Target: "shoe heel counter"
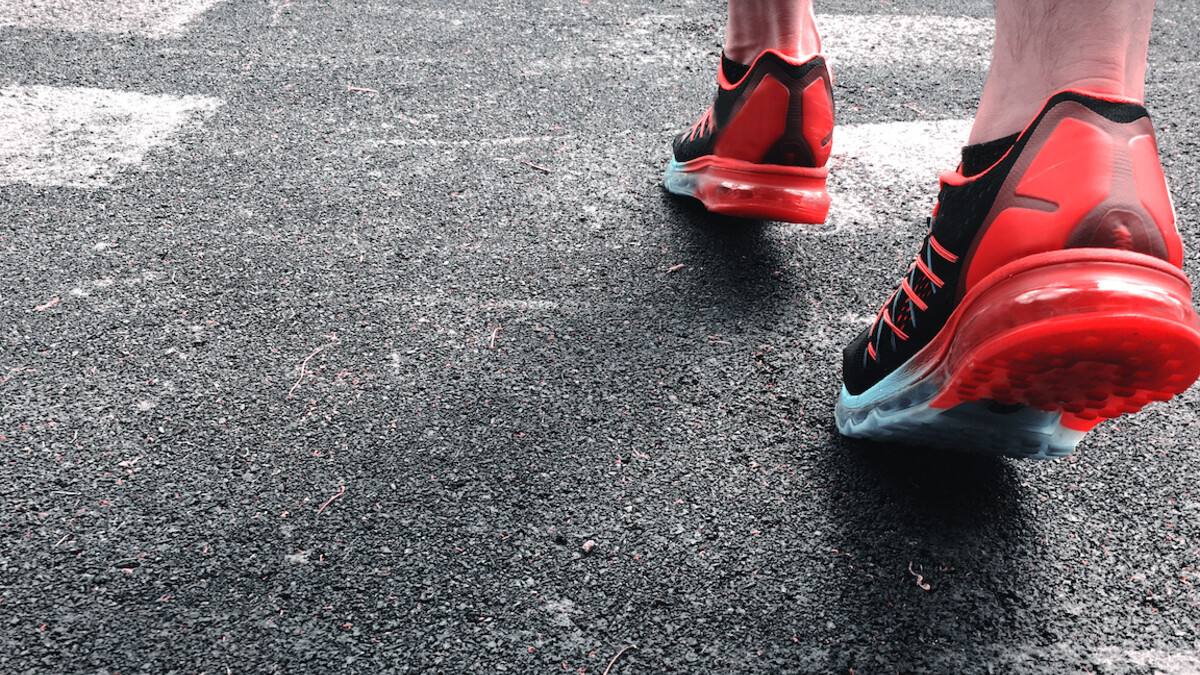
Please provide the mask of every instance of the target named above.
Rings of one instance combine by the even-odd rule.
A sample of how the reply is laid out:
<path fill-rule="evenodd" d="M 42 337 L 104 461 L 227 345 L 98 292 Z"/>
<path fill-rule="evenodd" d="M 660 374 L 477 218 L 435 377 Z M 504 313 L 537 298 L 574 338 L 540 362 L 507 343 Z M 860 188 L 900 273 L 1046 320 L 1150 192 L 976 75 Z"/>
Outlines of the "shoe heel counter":
<path fill-rule="evenodd" d="M 1132 137 L 1129 142 L 1131 163 L 1134 172 L 1135 188 L 1140 202 L 1152 218 L 1162 238 L 1166 254 L 1160 257 L 1176 267 L 1182 269 L 1184 256 L 1183 243 L 1176 224 L 1176 214 L 1167 181 L 1159 156 L 1155 134 L 1147 118 L 1145 133 Z"/>
<path fill-rule="evenodd" d="M 835 112 L 830 69 L 822 57 L 813 62 L 813 67 L 800 77 L 793 78 L 787 83 L 790 95 L 785 132 L 764 157 L 764 162 L 789 166 L 824 167 L 831 153 Z"/>
<path fill-rule="evenodd" d="M 1099 182 L 1098 188 L 1107 188 L 1103 200 L 1081 218 L 1068 235 L 1064 248 L 1104 248 L 1125 250 L 1150 255 L 1181 268 L 1183 259 L 1183 245 L 1175 223 L 1175 215 L 1169 191 L 1159 157 L 1152 123 L 1147 116 L 1132 122 L 1120 124 L 1104 120 L 1112 147 L 1111 176 L 1099 173 L 1089 179 Z"/>
<path fill-rule="evenodd" d="M 1049 110 L 1027 142 L 1022 158 L 1015 165 L 996 200 L 993 219 L 974 246 L 964 290 L 969 289 L 992 272 L 1010 262 L 1038 253 L 1073 248 L 1100 248 L 1125 250 L 1160 258 L 1177 267 L 1182 267 L 1182 243 L 1176 227 L 1172 205 L 1157 151 L 1152 124 L 1142 108 L 1142 115 L 1108 116 L 1079 103 L 1068 102 Z"/>
<path fill-rule="evenodd" d="M 823 58 L 816 57 L 802 64 L 789 63 L 771 53 L 760 60 L 760 68 L 748 75 L 752 89 L 733 112 L 714 147 L 714 153 L 720 157 L 756 163 L 796 167 L 823 168 L 830 154 L 834 121 L 834 110 L 829 69 Z"/>

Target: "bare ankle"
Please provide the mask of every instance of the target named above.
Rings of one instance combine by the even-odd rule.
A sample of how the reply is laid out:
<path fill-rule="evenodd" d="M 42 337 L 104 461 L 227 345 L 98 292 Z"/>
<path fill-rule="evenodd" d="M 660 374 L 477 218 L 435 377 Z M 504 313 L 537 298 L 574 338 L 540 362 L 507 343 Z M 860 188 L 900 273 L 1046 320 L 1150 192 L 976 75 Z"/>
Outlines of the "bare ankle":
<path fill-rule="evenodd" d="M 996 0 L 996 31 L 992 63 L 969 141 L 973 145 L 1019 132 L 1030 123 L 1048 98 L 1059 91 L 1070 89 L 1141 102 L 1144 89 L 1145 67 L 1153 0 Z"/>
<path fill-rule="evenodd" d="M 724 52 L 729 59 L 748 65 L 763 51 L 772 50 L 796 59 L 820 53 L 820 39 L 816 27 L 811 0 L 730 0 Z"/>

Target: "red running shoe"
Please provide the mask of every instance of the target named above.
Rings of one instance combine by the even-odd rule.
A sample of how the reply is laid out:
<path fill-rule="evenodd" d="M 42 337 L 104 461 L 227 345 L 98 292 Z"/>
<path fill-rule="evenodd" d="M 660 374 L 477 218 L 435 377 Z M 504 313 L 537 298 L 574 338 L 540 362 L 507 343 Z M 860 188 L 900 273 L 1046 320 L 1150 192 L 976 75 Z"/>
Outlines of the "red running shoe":
<path fill-rule="evenodd" d="M 723 57 L 718 79 L 719 89 L 710 108 L 688 131 L 678 136 L 673 143 L 673 157 L 664 177 L 664 186 L 672 193 L 699 199 L 710 211 L 741 217 L 807 223 L 823 223 L 831 203 L 826 188 L 826 162 L 830 154 L 834 120 L 834 111 L 830 73 L 823 57 L 815 56 L 802 62 L 772 50 L 761 53 L 743 76 L 731 82 L 727 74 L 738 66 Z"/>
<path fill-rule="evenodd" d="M 1150 120 L 1144 107 L 1134 102 L 1066 90 L 1053 96 L 1004 157 L 979 175 L 944 174 L 929 232 L 917 259 L 872 324 L 844 351 L 844 384 L 836 410 L 838 429 L 847 436 L 1023 457 L 1048 458 L 1069 455 L 1086 432 L 1099 423 L 1183 392 L 1200 376 L 1200 321 L 1192 304 L 1190 282 L 1181 270 L 1183 251 Z"/>

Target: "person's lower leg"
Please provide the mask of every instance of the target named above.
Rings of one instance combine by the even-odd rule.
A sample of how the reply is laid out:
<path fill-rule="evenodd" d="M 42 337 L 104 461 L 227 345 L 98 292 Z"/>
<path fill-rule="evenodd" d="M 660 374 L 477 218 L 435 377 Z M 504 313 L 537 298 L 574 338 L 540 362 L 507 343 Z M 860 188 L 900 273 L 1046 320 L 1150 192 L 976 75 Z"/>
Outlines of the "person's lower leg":
<path fill-rule="evenodd" d="M 1147 52 L 1154 0 L 996 0 L 996 29 L 991 68 L 983 92 L 969 142 L 974 145 L 1020 132 L 1036 115 L 1047 98 L 1056 92 L 1071 88 L 1137 100 L 1143 99 Z"/>
<path fill-rule="evenodd" d="M 729 0 L 724 50 L 727 57 L 738 63 L 749 64 L 763 51 L 773 49 L 791 57 L 804 57 L 817 54 L 820 50 L 820 42 L 816 28 L 811 0 Z"/>

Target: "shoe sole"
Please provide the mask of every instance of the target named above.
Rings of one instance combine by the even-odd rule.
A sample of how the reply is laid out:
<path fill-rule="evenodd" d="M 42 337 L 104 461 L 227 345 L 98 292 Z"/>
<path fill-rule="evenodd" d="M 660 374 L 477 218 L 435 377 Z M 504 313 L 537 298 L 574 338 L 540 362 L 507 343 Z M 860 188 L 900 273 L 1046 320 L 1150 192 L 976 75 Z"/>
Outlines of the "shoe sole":
<path fill-rule="evenodd" d="M 811 224 L 823 223 L 830 208 L 830 198 L 826 189 L 827 169 L 768 165 L 705 156 L 687 163 L 671 162 L 664 176 L 664 186 L 671 193 L 700 200 L 709 211 L 737 217 Z"/>
<path fill-rule="evenodd" d="M 1137 253 L 1075 249 L 1035 255 L 997 270 L 967 296 L 939 334 L 910 361 L 858 397 L 843 388 L 835 413 L 839 431 L 852 437 L 1045 460 L 1070 455 L 1086 433 L 1102 420 L 1137 411 L 1152 401 L 1164 401 L 1187 390 L 1200 376 L 1200 321 L 1191 303 L 1191 285 L 1180 270 L 1161 260 Z"/>

